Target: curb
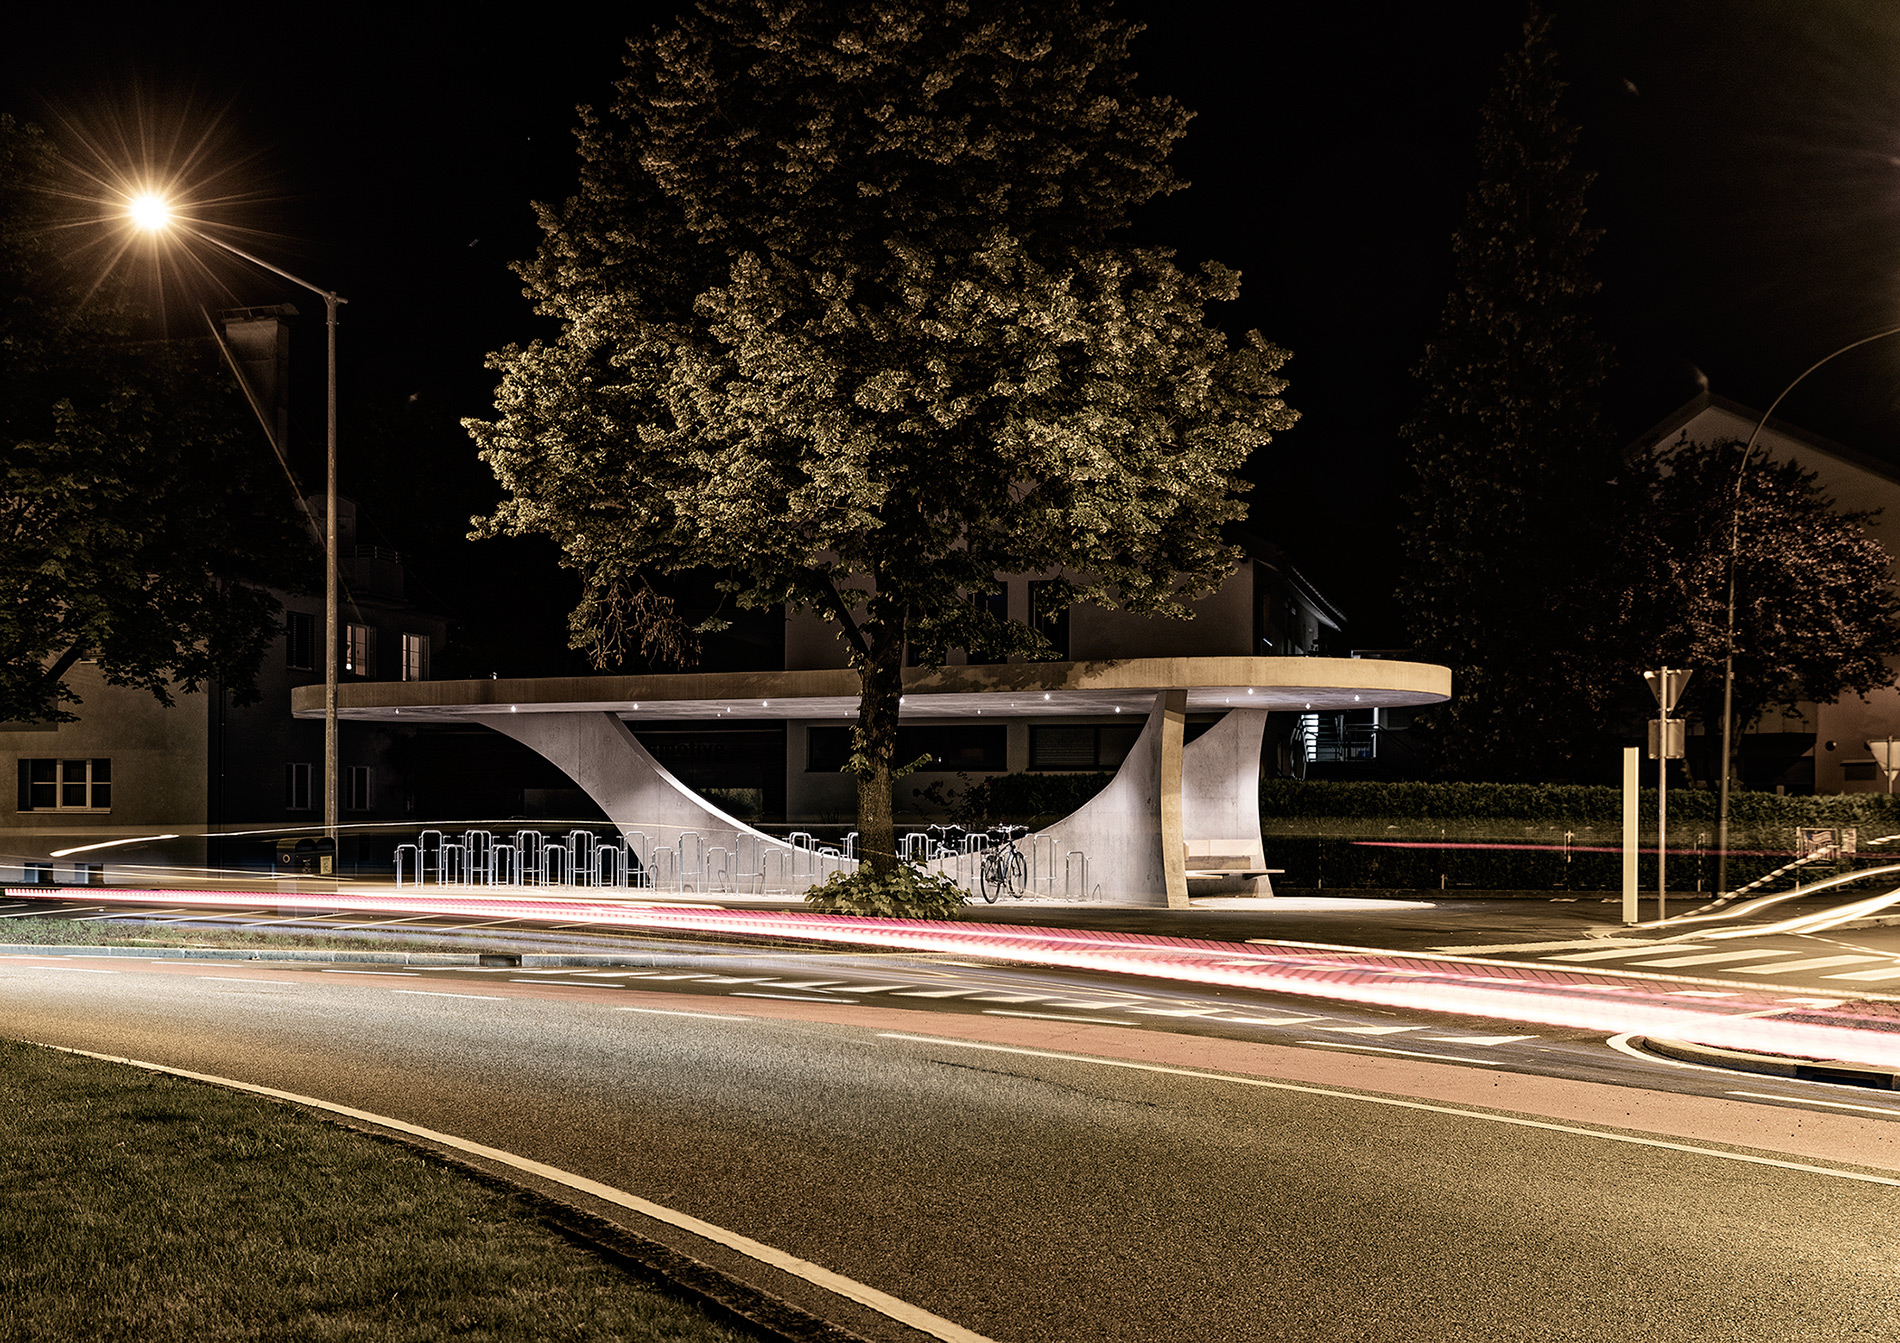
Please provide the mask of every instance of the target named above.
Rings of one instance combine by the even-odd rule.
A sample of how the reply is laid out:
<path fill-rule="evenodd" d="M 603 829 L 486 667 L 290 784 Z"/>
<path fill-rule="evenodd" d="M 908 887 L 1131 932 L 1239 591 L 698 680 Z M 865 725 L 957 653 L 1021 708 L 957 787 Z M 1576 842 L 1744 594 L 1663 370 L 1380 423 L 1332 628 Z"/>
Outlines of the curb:
<path fill-rule="evenodd" d="M 1900 1072 L 1890 1068 L 1839 1061 L 1806 1059 L 1789 1056 L 1740 1052 L 1691 1042 L 1637 1036 L 1631 1042 L 1666 1058 L 1725 1069 L 1804 1080 L 1849 1084 L 1873 1089 L 1900 1090 Z"/>
<path fill-rule="evenodd" d="M 620 954 L 544 954 L 523 952 L 439 953 L 384 951 L 361 951 L 290 948 L 143 947 L 13 944 L 0 944 L 0 956 L 36 956 L 154 960 L 232 960 L 383 964 L 448 967 L 545 968 L 631 966 L 669 966 L 691 953 L 643 952 Z"/>

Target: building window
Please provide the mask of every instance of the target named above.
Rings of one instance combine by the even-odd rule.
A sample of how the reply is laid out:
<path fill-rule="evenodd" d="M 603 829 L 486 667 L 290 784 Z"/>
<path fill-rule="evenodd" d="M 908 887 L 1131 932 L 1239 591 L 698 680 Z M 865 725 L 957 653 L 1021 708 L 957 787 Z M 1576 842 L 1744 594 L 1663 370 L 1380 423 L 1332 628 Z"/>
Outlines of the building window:
<path fill-rule="evenodd" d="M 360 677 L 368 677 L 374 675 L 375 647 L 375 630 L 370 626 L 351 623 L 346 626 L 343 670 L 348 674 Z"/>
<path fill-rule="evenodd" d="M 362 812 L 371 810 L 373 805 L 371 787 L 371 769 L 366 766 L 353 766 L 348 768 L 346 779 L 346 810 Z"/>
<path fill-rule="evenodd" d="M 101 811 L 111 808 L 112 761 L 108 758 L 80 759 L 39 759 L 23 758 L 18 761 L 18 811 L 82 810 Z"/>
<path fill-rule="evenodd" d="M 1033 626 L 1051 645 L 1056 659 L 1067 660 L 1070 655 L 1070 607 L 1066 604 L 1056 606 L 1056 596 L 1052 590 L 1056 580 L 1032 580 L 1028 586 L 1030 618 Z"/>
<path fill-rule="evenodd" d="M 1104 726 L 1046 725 L 1032 724 L 1030 728 L 1030 770 L 1081 771 L 1117 769 L 1123 763 L 1142 730 L 1141 724 Z"/>
<path fill-rule="evenodd" d="M 312 806 L 312 764 L 298 762 L 286 764 L 286 777 L 285 806 L 287 810 L 300 811 L 310 810 Z"/>
<path fill-rule="evenodd" d="M 404 633 L 402 637 L 402 668 L 401 679 L 405 681 L 421 681 L 429 679 L 430 637 L 425 634 Z"/>
<path fill-rule="evenodd" d="M 286 613 L 286 667 L 291 670 L 315 670 L 317 666 L 317 619 L 315 614 L 291 611 Z"/>

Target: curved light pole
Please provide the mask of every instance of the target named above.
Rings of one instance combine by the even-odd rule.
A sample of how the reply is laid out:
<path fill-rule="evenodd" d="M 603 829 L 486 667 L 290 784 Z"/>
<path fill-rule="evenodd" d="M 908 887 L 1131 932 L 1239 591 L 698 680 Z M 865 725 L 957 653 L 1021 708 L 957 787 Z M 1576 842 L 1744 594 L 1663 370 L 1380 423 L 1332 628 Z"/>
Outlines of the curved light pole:
<path fill-rule="evenodd" d="M 336 438 L 337 422 L 337 345 L 338 307 L 347 300 L 240 248 L 179 221 L 163 198 L 147 193 L 128 202 L 128 215 L 139 228 L 152 233 L 174 230 L 214 246 L 319 296 L 325 303 L 327 335 L 325 578 L 325 658 L 323 804 L 324 830 L 332 845 L 333 856 L 338 833 L 337 722 L 339 573 L 337 528 L 338 486 Z"/>
<path fill-rule="evenodd" d="M 1755 443 L 1779 404 L 1808 376 L 1838 356 L 1875 341 L 1900 333 L 1900 326 L 1893 326 L 1845 344 L 1809 366 L 1786 386 L 1763 413 L 1747 441 L 1736 479 L 1728 573 L 1721 749 L 1721 776 L 1719 792 L 1717 848 L 1718 855 L 1717 894 L 1728 894 L 1726 876 L 1730 790 L 1736 602 L 1742 488 Z"/>

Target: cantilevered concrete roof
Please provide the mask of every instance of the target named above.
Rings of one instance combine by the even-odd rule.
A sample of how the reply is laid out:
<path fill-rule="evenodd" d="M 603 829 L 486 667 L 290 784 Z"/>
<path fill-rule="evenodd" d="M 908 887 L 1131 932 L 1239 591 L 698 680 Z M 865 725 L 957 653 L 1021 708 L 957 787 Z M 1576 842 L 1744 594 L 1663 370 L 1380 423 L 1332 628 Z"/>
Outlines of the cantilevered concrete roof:
<path fill-rule="evenodd" d="M 906 670 L 903 719 L 1147 714 L 1158 690 L 1186 690 L 1188 712 L 1213 712 L 1235 707 L 1296 711 L 1428 705 L 1446 701 L 1451 691 L 1451 672 L 1444 666 L 1389 660 L 1309 657 L 1204 657 L 1029 663 Z M 342 683 L 338 692 L 338 718 L 373 721 L 467 721 L 507 713 L 613 712 L 628 720 L 853 719 L 858 711 L 859 678 L 850 669 L 489 680 Z M 293 690 L 293 713 L 302 719 L 323 717 L 322 685 Z"/>

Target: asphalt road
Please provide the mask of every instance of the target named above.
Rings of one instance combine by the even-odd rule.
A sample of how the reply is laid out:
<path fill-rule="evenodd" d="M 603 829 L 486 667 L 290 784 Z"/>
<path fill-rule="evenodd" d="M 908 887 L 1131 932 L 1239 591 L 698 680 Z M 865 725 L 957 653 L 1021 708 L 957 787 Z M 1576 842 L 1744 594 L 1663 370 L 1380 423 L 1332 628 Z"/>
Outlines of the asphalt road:
<path fill-rule="evenodd" d="M 1900 1171 L 1900 1122 L 1852 1112 L 1786 1109 L 1740 1099 L 1579 1082 L 1500 1069 L 1061 1020 L 928 1011 L 888 999 L 843 1003 L 715 996 L 701 985 L 390 973 L 254 964 L 50 963 L 0 959 L 0 1020 L 18 1037 L 155 1061 L 341 1102 L 529 1156 L 749 1235 L 891 1293 L 997 1340 L 1856 1340 L 1900 1338 L 1900 1271 L 1894 1255 L 1900 1188 L 1825 1172 Z M 875 1338 L 917 1337 L 868 1313 L 735 1263 L 743 1272 Z M 1498 1123 L 1498 1113 L 1550 1116 L 1551 1128 Z M 1430 1109 L 1377 1103 L 1360 1095 L 1425 1097 Z M 1755 1078 L 1730 1090 L 1801 1095 Z M 649 1225 L 643 1228 L 720 1261 L 719 1253 Z M 1608 1141 L 1578 1127 L 1679 1145 Z M 1730 1159 L 1753 1152 L 1818 1170 Z"/>

